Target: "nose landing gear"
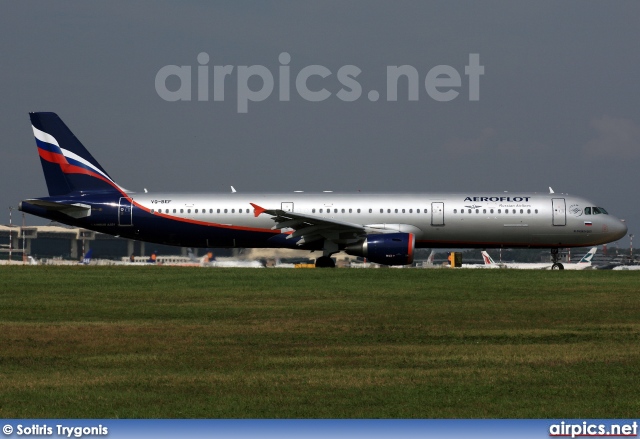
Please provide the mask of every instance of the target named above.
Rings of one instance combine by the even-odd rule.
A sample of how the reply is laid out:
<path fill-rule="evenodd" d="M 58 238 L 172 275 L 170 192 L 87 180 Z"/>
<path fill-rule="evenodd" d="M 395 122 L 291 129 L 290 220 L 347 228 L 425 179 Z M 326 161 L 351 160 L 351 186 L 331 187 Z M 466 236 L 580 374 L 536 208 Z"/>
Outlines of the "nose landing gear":
<path fill-rule="evenodd" d="M 551 255 L 553 263 L 551 267 L 552 270 L 564 270 L 564 267 L 562 263 L 558 262 L 560 258 L 559 255 L 559 249 L 557 248 L 552 248 L 551 251 Z"/>

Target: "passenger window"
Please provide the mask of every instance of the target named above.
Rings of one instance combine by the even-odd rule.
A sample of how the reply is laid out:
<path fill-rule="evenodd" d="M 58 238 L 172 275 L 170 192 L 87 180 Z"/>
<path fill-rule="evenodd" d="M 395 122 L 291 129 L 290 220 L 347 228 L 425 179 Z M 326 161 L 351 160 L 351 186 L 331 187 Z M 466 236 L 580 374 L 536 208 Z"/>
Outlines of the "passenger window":
<path fill-rule="evenodd" d="M 316 211 L 316 210 L 314 207 L 312 210 L 312 213 L 315 213 Z"/>
<path fill-rule="evenodd" d="M 229 211 L 226 209 L 224 209 L 224 213 L 227 213 Z"/>
<path fill-rule="evenodd" d="M 175 214 L 176 213 L 176 209 L 173 209 L 173 213 Z"/>
<path fill-rule="evenodd" d="M 413 209 L 409 209 L 409 213 L 413 213 Z"/>
<path fill-rule="evenodd" d="M 468 209 L 468 213 L 471 214 L 472 212 L 472 210 L 470 209 Z"/>
<path fill-rule="evenodd" d="M 154 214 L 154 209 L 152 209 L 151 208 L 150 213 Z"/>
<path fill-rule="evenodd" d="M 338 208 L 334 209 L 334 213 L 338 213 L 338 209 L 336 209 Z"/>
<path fill-rule="evenodd" d="M 417 211 L 418 215 L 420 213 L 420 209 L 417 209 L 416 213 Z"/>
<path fill-rule="evenodd" d="M 530 214 L 531 212 L 531 211 L 529 208 L 527 211 L 527 214 Z"/>
<path fill-rule="evenodd" d="M 461 209 L 461 212 L 459 213 L 464 214 L 464 209 Z"/>
<path fill-rule="evenodd" d="M 505 209 L 505 214 L 508 214 L 509 212 L 509 210 L 507 209 Z"/>
<path fill-rule="evenodd" d="M 235 213 L 235 209 L 231 209 L 231 213 Z"/>
<path fill-rule="evenodd" d="M 395 209 L 395 213 L 398 213 L 398 209 Z"/>
<path fill-rule="evenodd" d="M 486 209 L 483 209 L 483 214 L 486 214 Z"/>
<path fill-rule="evenodd" d="M 520 214 L 523 214 L 523 209 L 520 209 Z"/>
<path fill-rule="evenodd" d="M 455 215 L 457 213 L 457 209 L 454 209 L 453 212 Z"/>
<path fill-rule="evenodd" d="M 479 212 L 479 209 L 476 209 L 476 214 L 480 213 Z"/>
<path fill-rule="evenodd" d="M 405 213 L 405 209 L 402 209 L 402 213 Z"/>
<path fill-rule="evenodd" d="M 184 209 L 180 209 L 180 212 L 181 214 L 184 213 Z"/>
<path fill-rule="evenodd" d="M 219 214 L 220 213 L 220 209 L 217 209 L 217 213 Z"/>
<path fill-rule="evenodd" d="M 490 213 L 493 214 L 494 213 L 494 209 L 490 209 Z"/>
<path fill-rule="evenodd" d="M 391 209 L 387 209 L 387 213 L 391 213 Z"/>

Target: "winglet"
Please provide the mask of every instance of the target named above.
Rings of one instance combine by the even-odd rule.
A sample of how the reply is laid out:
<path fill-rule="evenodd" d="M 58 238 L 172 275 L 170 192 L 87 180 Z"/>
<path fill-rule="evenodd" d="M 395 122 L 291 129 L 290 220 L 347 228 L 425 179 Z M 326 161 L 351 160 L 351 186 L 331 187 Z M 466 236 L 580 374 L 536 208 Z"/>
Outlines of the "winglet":
<path fill-rule="evenodd" d="M 266 211 L 267 210 L 253 203 L 250 203 L 251 205 L 254 209 L 254 216 L 257 217 Z"/>

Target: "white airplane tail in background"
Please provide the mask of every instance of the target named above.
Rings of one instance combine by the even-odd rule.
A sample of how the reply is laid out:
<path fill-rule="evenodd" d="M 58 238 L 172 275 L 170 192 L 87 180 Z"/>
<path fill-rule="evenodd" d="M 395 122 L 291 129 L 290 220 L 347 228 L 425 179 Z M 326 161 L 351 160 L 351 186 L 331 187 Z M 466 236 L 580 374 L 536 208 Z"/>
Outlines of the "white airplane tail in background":
<path fill-rule="evenodd" d="M 494 265 L 496 264 L 491 257 L 486 251 L 483 251 L 481 252 L 484 262 L 485 265 Z"/>
<path fill-rule="evenodd" d="M 591 264 L 593 258 L 597 250 L 597 247 L 593 247 L 588 253 L 584 255 L 582 259 L 577 263 L 579 264 Z"/>

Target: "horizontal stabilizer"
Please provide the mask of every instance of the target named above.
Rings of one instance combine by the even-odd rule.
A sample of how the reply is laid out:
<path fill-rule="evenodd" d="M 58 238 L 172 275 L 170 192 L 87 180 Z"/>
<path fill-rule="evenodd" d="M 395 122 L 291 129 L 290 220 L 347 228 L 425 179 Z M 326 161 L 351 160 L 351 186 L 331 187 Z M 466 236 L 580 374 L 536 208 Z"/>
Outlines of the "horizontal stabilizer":
<path fill-rule="evenodd" d="M 36 199 L 25 200 L 25 202 L 43 208 L 49 211 L 54 211 L 59 212 L 74 218 L 80 218 L 89 217 L 91 214 L 91 206 L 79 203 L 68 204 Z"/>

